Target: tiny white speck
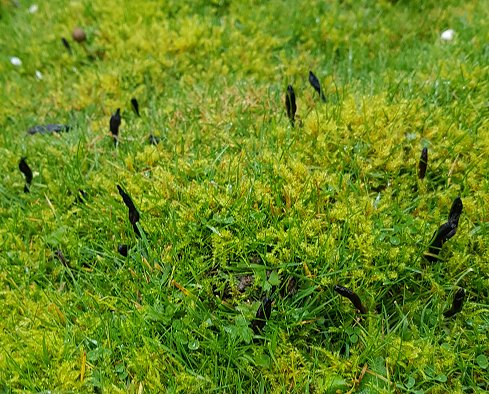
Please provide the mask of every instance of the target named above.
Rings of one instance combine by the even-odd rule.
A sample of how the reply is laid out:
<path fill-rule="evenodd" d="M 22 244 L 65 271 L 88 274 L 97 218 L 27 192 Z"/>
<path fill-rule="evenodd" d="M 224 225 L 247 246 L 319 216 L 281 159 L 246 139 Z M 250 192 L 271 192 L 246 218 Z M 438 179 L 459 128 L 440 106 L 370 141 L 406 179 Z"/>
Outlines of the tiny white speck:
<path fill-rule="evenodd" d="M 381 195 L 379 192 L 375 199 L 373 204 L 374 208 L 377 208 L 380 202 L 381 196 Z"/>
<path fill-rule="evenodd" d="M 406 134 L 406 138 L 408 141 L 412 141 L 416 139 L 417 135 L 416 133 L 408 133 Z"/>
<path fill-rule="evenodd" d="M 42 73 L 38 70 L 36 70 L 35 73 L 35 75 L 38 80 L 42 80 L 43 78 L 43 77 Z"/>
<path fill-rule="evenodd" d="M 22 60 L 21 62 L 20 58 L 13 56 L 15 57 L 11 57 L 10 60 L 11 64 L 15 66 L 21 66 L 22 64 Z"/>
<path fill-rule="evenodd" d="M 33 14 L 37 12 L 38 10 L 39 9 L 37 4 L 32 4 L 29 8 L 29 10 L 28 8 L 29 13 Z"/>
<path fill-rule="evenodd" d="M 449 29 L 444 31 L 441 33 L 441 40 L 445 41 L 449 41 L 453 40 L 453 39 L 455 35 L 455 31 L 453 29 Z"/>

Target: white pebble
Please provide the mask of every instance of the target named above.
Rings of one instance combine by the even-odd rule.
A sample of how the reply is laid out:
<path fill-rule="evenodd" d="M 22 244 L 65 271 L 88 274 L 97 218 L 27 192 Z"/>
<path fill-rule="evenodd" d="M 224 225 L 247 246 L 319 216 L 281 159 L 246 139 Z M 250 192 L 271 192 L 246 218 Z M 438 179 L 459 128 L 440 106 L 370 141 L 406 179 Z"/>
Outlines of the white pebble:
<path fill-rule="evenodd" d="M 29 10 L 28 8 L 29 13 L 33 14 L 37 12 L 38 10 L 39 9 L 37 4 L 32 4 L 29 8 Z"/>
<path fill-rule="evenodd" d="M 445 41 L 449 41 L 453 40 L 453 39 L 455 35 L 455 31 L 453 29 L 449 29 L 444 31 L 441 33 L 441 40 Z"/>
<path fill-rule="evenodd" d="M 35 73 L 35 75 L 38 80 L 42 80 L 43 78 L 43 77 L 42 73 L 38 70 L 36 70 Z"/>
<path fill-rule="evenodd" d="M 15 57 L 11 57 L 10 60 L 11 64 L 15 66 L 21 66 L 22 64 L 22 60 L 21 62 L 20 58 L 13 56 Z"/>

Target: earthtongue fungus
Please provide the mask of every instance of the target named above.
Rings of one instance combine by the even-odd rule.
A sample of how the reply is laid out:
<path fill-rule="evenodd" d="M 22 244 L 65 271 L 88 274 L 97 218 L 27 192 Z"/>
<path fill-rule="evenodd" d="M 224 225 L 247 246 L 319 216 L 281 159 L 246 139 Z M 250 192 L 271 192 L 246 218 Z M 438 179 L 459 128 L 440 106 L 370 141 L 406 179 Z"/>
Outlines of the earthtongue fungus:
<path fill-rule="evenodd" d="M 63 265 L 66 267 L 69 267 L 69 263 L 68 261 L 61 250 L 59 249 L 54 252 L 54 255 L 61 263 Z"/>
<path fill-rule="evenodd" d="M 449 214 L 448 218 L 448 222 L 452 224 L 453 226 L 457 227 L 459 222 L 459 219 L 463 209 L 463 206 L 462 201 L 460 197 L 457 197 L 452 204 Z"/>
<path fill-rule="evenodd" d="M 66 50 L 67 50 L 71 55 L 72 51 L 71 47 L 69 43 L 65 37 L 63 37 L 62 36 L 61 41 Z"/>
<path fill-rule="evenodd" d="M 136 98 L 132 98 L 131 100 L 131 104 L 134 111 L 138 117 L 140 117 L 139 106 L 138 102 Z"/>
<path fill-rule="evenodd" d="M 434 262 L 436 261 L 444 243 L 454 236 L 458 227 L 459 219 L 463 209 L 462 199 L 458 196 L 453 203 L 448 217 L 448 221 L 440 226 L 438 230 L 434 234 L 432 240 L 430 244 L 428 252 L 424 255 L 426 259 L 430 262 Z"/>
<path fill-rule="evenodd" d="M 335 291 L 342 296 L 348 298 L 359 312 L 362 314 L 366 314 L 367 310 L 362 303 L 358 295 L 354 292 L 348 288 L 339 285 L 335 285 L 334 288 Z"/>
<path fill-rule="evenodd" d="M 138 226 L 137 228 L 137 223 L 139 220 L 140 216 L 132 200 L 128 194 L 118 185 L 117 184 L 117 188 L 123 200 L 129 211 L 129 220 L 133 227 L 134 231 L 138 237 L 142 237 L 141 236 Z"/>
<path fill-rule="evenodd" d="M 20 171 L 24 174 L 25 177 L 25 181 L 24 192 L 27 193 L 30 191 L 30 186 L 33 178 L 33 174 L 31 169 L 27 163 L 25 157 L 21 157 L 20 161 L 18 166 Z"/>
<path fill-rule="evenodd" d="M 309 82 L 311 85 L 319 95 L 322 101 L 325 102 L 326 102 L 326 98 L 321 88 L 321 86 L 319 80 L 316 76 L 312 71 L 309 71 Z"/>
<path fill-rule="evenodd" d="M 422 150 L 421 156 L 419 161 L 418 174 L 419 179 L 424 179 L 426 174 L 427 167 L 428 161 L 428 150 L 425 146 Z"/>
<path fill-rule="evenodd" d="M 120 244 L 119 246 L 118 244 L 118 253 L 125 257 L 129 256 L 128 255 L 128 245 L 124 244 Z"/>
<path fill-rule="evenodd" d="M 271 314 L 272 298 L 265 297 L 262 302 L 256 313 L 255 317 L 251 323 L 252 328 L 255 334 L 259 334 L 263 329 L 270 318 Z"/>
<path fill-rule="evenodd" d="M 154 145 L 158 145 L 159 141 L 160 143 L 160 138 L 151 134 L 150 136 L 149 134 L 148 140 L 149 144 Z"/>
<path fill-rule="evenodd" d="M 295 93 L 293 87 L 290 85 L 288 85 L 285 100 L 287 115 L 289 119 L 292 126 L 293 128 L 295 124 L 295 116 L 297 108 L 296 101 Z"/>
<path fill-rule="evenodd" d="M 461 287 L 456 293 L 454 297 L 452 305 L 450 309 L 444 312 L 444 316 L 447 318 L 451 317 L 460 312 L 462 309 L 465 298 L 465 290 Z"/>
<path fill-rule="evenodd" d="M 68 125 L 62 124 L 47 124 L 45 125 L 37 125 L 32 127 L 28 129 L 27 133 L 32 135 L 35 134 L 47 134 L 56 133 L 67 132 L 72 128 Z"/>
<path fill-rule="evenodd" d="M 88 197 L 87 191 L 86 193 L 83 189 L 78 189 L 78 194 L 75 201 L 78 203 L 84 203 Z"/>
<path fill-rule="evenodd" d="M 118 108 L 115 113 L 111 116 L 110 121 L 110 131 L 112 135 L 114 141 L 114 145 L 117 145 L 118 141 L 119 132 L 119 128 L 121 124 L 120 108 Z"/>

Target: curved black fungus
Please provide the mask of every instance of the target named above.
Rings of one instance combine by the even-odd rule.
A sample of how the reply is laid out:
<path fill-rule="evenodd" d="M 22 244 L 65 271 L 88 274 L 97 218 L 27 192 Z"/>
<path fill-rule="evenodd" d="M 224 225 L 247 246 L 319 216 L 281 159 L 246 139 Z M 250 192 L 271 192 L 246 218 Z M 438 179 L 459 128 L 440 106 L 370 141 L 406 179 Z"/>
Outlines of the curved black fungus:
<path fill-rule="evenodd" d="M 88 196 L 86 192 L 82 189 L 78 189 L 78 194 L 75 201 L 77 202 L 84 203 Z"/>
<path fill-rule="evenodd" d="M 151 134 L 148 138 L 148 142 L 153 145 L 156 145 L 160 142 L 160 138 Z"/>
<path fill-rule="evenodd" d="M 449 214 L 448 218 L 448 222 L 453 224 L 452 225 L 456 227 L 458 226 L 459 219 L 463 210 L 463 205 L 462 201 L 460 197 L 457 197 L 452 204 Z"/>
<path fill-rule="evenodd" d="M 34 126 L 29 129 L 28 129 L 27 133 L 32 135 L 37 133 L 40 134 L 47 134 L 56 133 L 67 132 L 72 128 L 68 125 L 62 124 L 47 124 L 45 125 L 38 125 Z"/>
<path fill-rule="evenodd" d="M 436 261 L 444 243 L 454 236 L 458 227 L 459 219 L 463 209 L 462 199 L 458 196 L 453 203 L 449 214 L 448 221 L 440 226 L 438 230 L 434 234 L 432 240 L 430 244 L 428 252 L 424 255 L 426 259 L 430 262 L 434 262 Z"/>
<path fill-rule="evenodd" d="M 447 318 L 451 317 L 460 312 L 462 309 L 465 298 L 465 290 L 461 287 L 456 293 L 453 300 L 452 307 L 448 310 L 444 312 L 444 316 Z"/>
<path fill-rule="evenodd" d="M 295 93 L 293 87 L 290 85 L 288 85 L 285 100 L 287 115 L 289 119 L 292 126 L 293 128 L 295 124 L 295 116 L 297 108 L 296 101 Z"/>
<path fill-rule="evenodd" d="M 136 98 L 132 98 L 131 100 L 131 104 L 133 108 L 133 109 L 138 117 L 140 117 L 139 106 L 138 102 Z"/>
<path fill-rule="evenodd" d="M 111 116 L 110 121 L 110 131 L 114 140 L 114 144 L 116 145 L 118 141 L 119 129 L 121 123 L 120 108 L 118 108 L 115 113 Z"/>
<path fill-rule="evenodd" d="M 354 292 L 348 288 L 339 285 L 335 285 L 334 290 L 339 294 L 349 299 L 358 311 L 362 314 L 366 314 L 367 310 L 363 305 L 358 295 Z"/>
<path fill-rule="evenodd" d="M 69 43 L 65 37 L 63 37 L 62 36 L 61 41 L 66 50 L 67 50 L 71 55 L 72 51 L 71 47 Z"/>
<path fill-rule="evenodd" d="M 118 244 L 118 253 L 125 257 L 129 256 L 128 255 L 128 245 L 124 244 L 120 244 L 119 246 Z"/>
<path fill-rule="evenodd" d="M 326 98 L 321 88 L 321 86 L 319 80 L 316 76 L 312 71 L 309 71 L 309 82 L 311 85 L 319 95 L 322 101 L 326 102 Z"/>
<path fill-rule="evenodd" d="M 68 261 L 65 257 L 61 250 L 60 251 L 59 249 L 55 251 L 54 254 L 62 264 L 63 265 L 66 267 L 69 267 L 69 263 Z"/>
<path fill-rule="evenodd" d="M 20 171 L 24 174 L 25 177 L 25 181 L 24 192 L 27 193 L 30 191 L 30 186 L 33 178 L 33 174 L 31 169 L 28 165 L 25 157 L 21 157 L 20 161 L 18 166 Z"/>
<path fill-rule="evenodd" d="M 139 221 L 140 217 L 139 213 L 136 208 L 132 200 L 128 194 L 118 185 L 116 185 L 119 192 L 125 204 L 129 210 L 129 220 L 132 225 L 135 232 L 138 237 L 142 237 L 141 236 L 138 226 L 137 228 L 137 222 Z"/>
<path fill-rule="evenodd" d="M 271 314 L 272 299 L 265 297 L 262 302 L 251 324 L 254 332 L 256 334 L 260 333 L 263 329 L 270 318 Z"/>
<path fill-rule="evenodd" d="M 418 174 L 419 179 L 424 179 L 426 174 L 427 167 L 428 161 L 428 151 L 427 147 L 423 147 L 419 163 Z"/>

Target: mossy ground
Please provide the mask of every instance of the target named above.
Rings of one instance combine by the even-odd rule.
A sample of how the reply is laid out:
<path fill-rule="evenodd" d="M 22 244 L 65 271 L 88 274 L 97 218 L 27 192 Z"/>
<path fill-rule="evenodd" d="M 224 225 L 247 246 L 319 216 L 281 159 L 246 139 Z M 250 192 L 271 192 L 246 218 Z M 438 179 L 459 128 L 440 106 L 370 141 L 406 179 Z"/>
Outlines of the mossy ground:
<path fill-rule="evenodd" d="M 414 393 L 481 392 L 488 390 L 489 186 L 489 4 L 485 1 L 244 1 L 233 1 L 65 0 L 40 1 L 38 12 L 28 13 L 30 2 L 0 0 L 0 144 L 2 181 L 0 193 L 0 392 L 298 392 L 409 392 Z M 423 257 L 433 233 L 446 219 L 453 199 L 460 195 L 465 206 L 457 233 L 444 247 L 438 262 L 430 264 Z M 125 187 L 140 211 L 145 237 L 136 239 L 115 184 Z M 348 286 L 360 295 L 370 312 L 363 319 L 332 289 L 336 283 Z M 271 317 L 262 335 L 254 335 L 250 323 L 265 295 L 274 297 Z M 295 87 L 302 126 L 291 127 L 285 114 L 284 97 L 288 83 Z M 45 123 L 68 123 L 72 131 L 57 135 L 26 135 L 27 128 Z M 461 313 L 450 319 L 442 318 L 458 287 L 466 288 L 467 300 Z M 120 106 L 123 120 L 117 149 L 108 132 L 109 116 Z M 17 165 L 24 155 L 35 173 L 30 193 L 23 193 L 24 181 Z M 329 102 L 323 104 L 306 81 L 310 69 L 319 77 Z M 424 146 L 430 149 L 426 179 L 417 179 L 418 159 Z M 81 46 L 70 38 L 74 25 L 84 27 L 88 41 Z M 440 33 L 451 27 L 457 32 L 453 41 L 441 42 Z M 131 246 L 127 259 L 116 252 L 119 243 Z M 131 109 L 130 98 L 139 99 L 141 119 Z M 157 146 L 147 144 L 150 133 L 161 138 Z M 61 45 L 61 36 L 70 40 L 72 54 Z M 240 292 L 240 281 L 245 275 L 252 283 Z M 20 57 L 22 66 L 11 65 L 10 56 Z M 86 201 L 77 200 L 79 188 L 87 192 Z"/>

